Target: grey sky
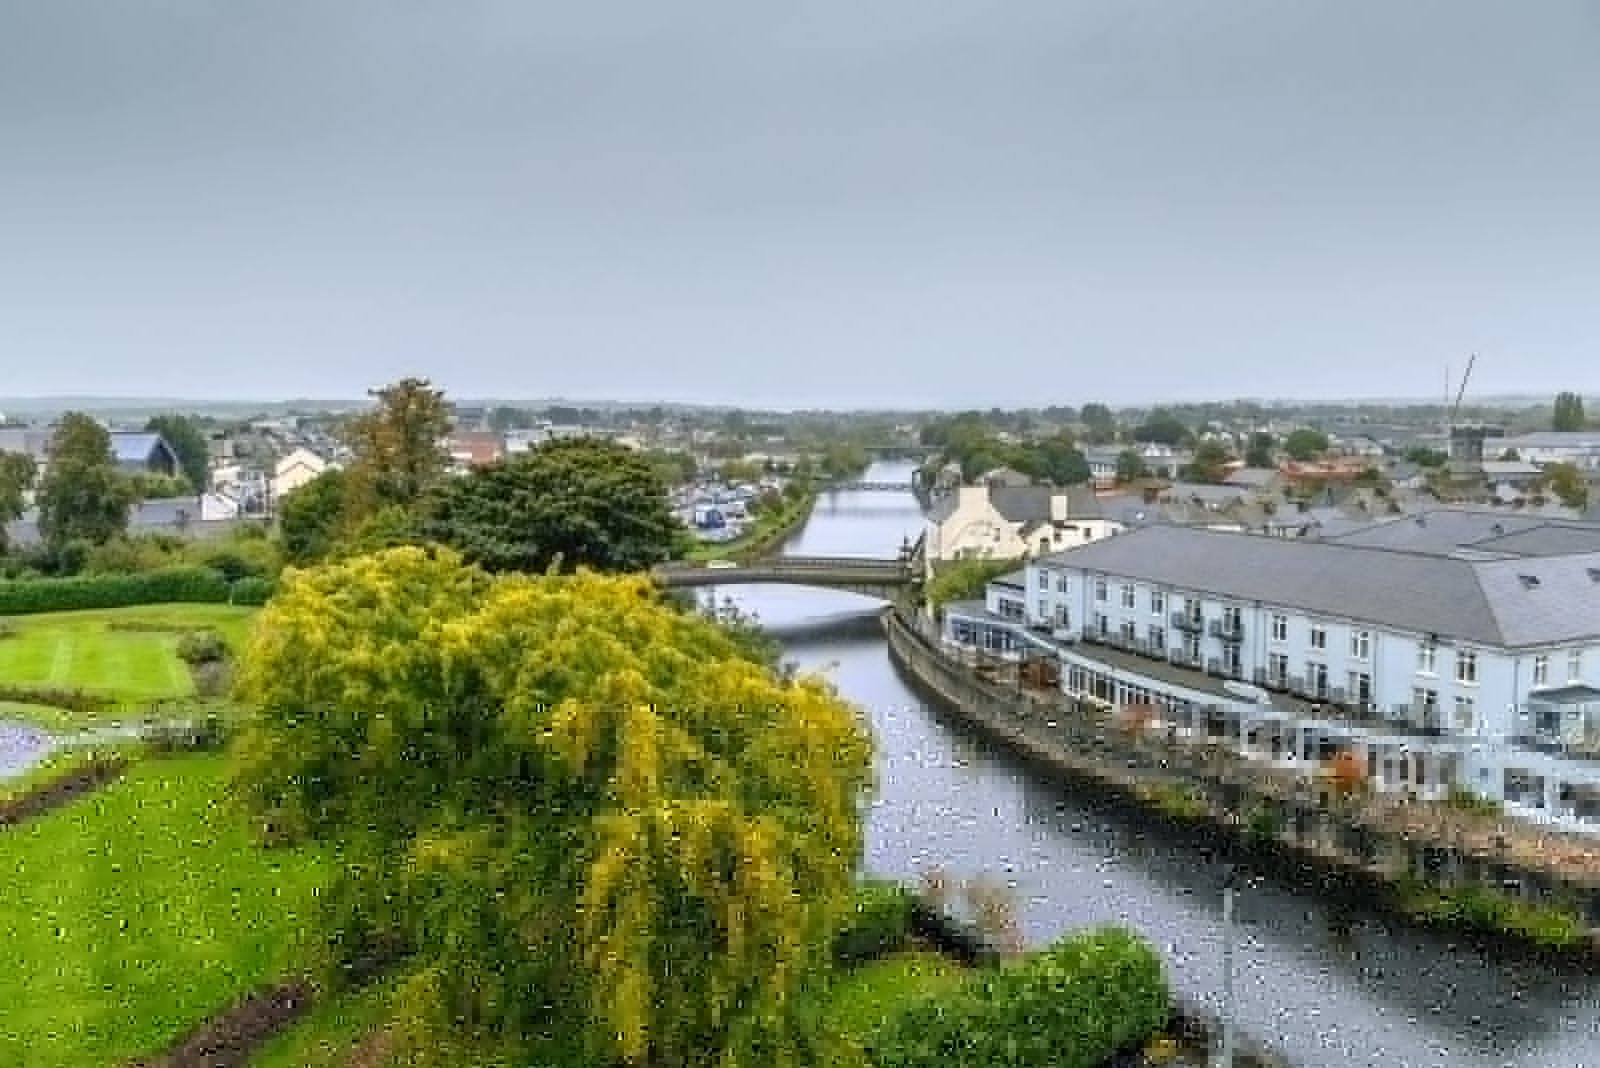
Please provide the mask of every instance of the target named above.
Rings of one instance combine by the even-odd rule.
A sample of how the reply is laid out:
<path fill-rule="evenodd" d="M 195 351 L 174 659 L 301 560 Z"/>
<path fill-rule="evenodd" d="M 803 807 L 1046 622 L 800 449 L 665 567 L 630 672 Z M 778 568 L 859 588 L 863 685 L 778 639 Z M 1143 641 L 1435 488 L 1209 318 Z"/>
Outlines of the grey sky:
<path fill-rule="evenodd" d="M 1438 394 L 1445 364 L 1482 351 L 1475 392 L 1595 390 L 1600 348 L 1600 4 L 1576 2 L 1072 2 L 1068 0 L 642 3 L 0 0 L 0 395 L 78 392 L 212 396 L 348 395 L 408 372 L 428 373 L 457 395 L 613 397 L 778 405 L 977 405 L 1189 397 Z"/>

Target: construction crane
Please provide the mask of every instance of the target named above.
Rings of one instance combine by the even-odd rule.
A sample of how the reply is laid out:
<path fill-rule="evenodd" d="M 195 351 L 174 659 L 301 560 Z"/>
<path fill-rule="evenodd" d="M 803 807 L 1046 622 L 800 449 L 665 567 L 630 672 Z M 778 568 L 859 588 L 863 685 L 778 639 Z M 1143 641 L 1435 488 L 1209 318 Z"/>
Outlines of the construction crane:
<path fill-rule="evenodd" d="M 1452 403 L 1448 406 L 1445 428 L 1447 436 L 1454 430 L 1466 389 L 1477 358 L 1477 353 L 1473 352 L 1470 356 Z M 1448 397 L 1448 370 L 1447 372 L 1447 399 Z"/>

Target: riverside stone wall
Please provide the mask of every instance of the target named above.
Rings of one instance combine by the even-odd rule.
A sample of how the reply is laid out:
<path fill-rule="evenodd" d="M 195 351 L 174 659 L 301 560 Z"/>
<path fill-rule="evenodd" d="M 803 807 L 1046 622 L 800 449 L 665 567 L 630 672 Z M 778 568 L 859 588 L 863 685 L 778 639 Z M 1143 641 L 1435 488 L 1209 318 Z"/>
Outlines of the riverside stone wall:
<path fill-rule="evenodd" d="M 1446 892 L 1467 887 L 1484 889 L 1528 903 L 1550 905 L 1579 918 L 1589 930 L 1588 949 L 1600 952 L 1600 865 L 1566 862 L 1545 867 L 1513 858 L 1493 834 L 1447 840 L 1396 829 L 1379 808 L 1347 803 L 1309 779 L 1292 780 L 1239 757 L 1222 747 L 1132 726 L 1083 704 L 1066 702 L 1058 693 L 1040 694 L 981 681 L 890 608 L 882 618 L 894 662 L 961 719 L 1058 773 L 1086 782 L 1167 819 L 1207 829 L 1265 852 L 1288 855 L 1311 872 L 1388 888 L 1418 886 Z"/>

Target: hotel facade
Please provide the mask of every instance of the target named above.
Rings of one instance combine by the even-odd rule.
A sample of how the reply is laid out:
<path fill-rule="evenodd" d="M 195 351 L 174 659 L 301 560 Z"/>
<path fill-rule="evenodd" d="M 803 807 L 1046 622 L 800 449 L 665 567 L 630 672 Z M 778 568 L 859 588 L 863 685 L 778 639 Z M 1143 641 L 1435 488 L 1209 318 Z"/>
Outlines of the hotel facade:
<path fill-rule="evenodd" d="M 1512 530 L 1482 514 L 1428 514 L 1325 540 L 1292 540 L 1175 526 L 1152 526 L 1037 559 L 990 585 L 985 600 L 947 606 L 941 634 L 950 644 L 1004 659 L 1056 657 L 1065 692 L 1125 709 L 1137 706 L 1176 732 L 1212 738 L 1249 758 L 1311 773 L 1340 751 L 1356 756 L 1373 788 L 1436 800 L 1460 789 L 1499 802 L 1515 815 L 1566 829 L 1600 833 L 1600 633 L 1600 525 L 1543 523 Z"/>

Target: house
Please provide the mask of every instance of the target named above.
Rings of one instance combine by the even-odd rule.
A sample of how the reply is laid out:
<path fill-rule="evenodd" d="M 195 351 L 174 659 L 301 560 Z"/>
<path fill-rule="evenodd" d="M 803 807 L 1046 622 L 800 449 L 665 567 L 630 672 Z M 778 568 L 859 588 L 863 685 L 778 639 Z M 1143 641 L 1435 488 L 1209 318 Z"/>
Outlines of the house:
<path fill-rule="evenodd" d="M 969 557 L 1014 558 L 1033 552 L 1054 552 L 1105 537 L 1122 529 L 1102 515 L 1093 492 L 1086 487 L 1057 487 L 1045 485 L 993 485 L 981 483 L 960 486 L 934 501 L 925 524 L 925 555 L 930 564 Z"/>
<path fill-rule="evenodd" d="M 272 473 L 270 491 L 273 498 L 279 499 L 316 478 L 330 468 L 330 463 L 320 455 L 305 447 L 296 447 L 275 462 Z"/>
<path fill-rule="evenodd" d="M 146 474 L 172 478 L 181 475 L 181 465 L 176 452 L 159 433 L 139 431 L 109 431 L 111 448 L 120 469 L 129 474 Z"/>
<path fill-rule="evenodd" d="M 1600 430 L 1582 431 L 1545 431 L 1501 438 L 1494 443 L 1502 456 L 1512 452 L 1520 460 L 1530 464 L 1571 463 L 1585 470 L 1600 469 Z"/>
<path fill-rule="evenodd" d="M 1116 706 L 1153 706 L 1160 725 L 1176 734 L 1210 738 L 1252 761 L 1311 775 L 1339 752 L 1355 757 L 1373 789 L 1438 799 L 1457 789 L 1475 792 L 1532 821 L 1600 835 L 1600 524 L 1548 523 L 1495 531 L 1490 514 L 1453 514 L 1379 524 L 1339 540 L 1260 537 L 1158 524 L 1027 562 L 1022 583 L 997 587 L 991 600 L 946 611 L 943 637 L 954 646 L 978 640 L 1007 657 L 1026 649 L 1058 658 L 1065 692 Z M 1022 621 L 996 611 L 1002 597 L 1021 603 Z"/>
<path fill-rule="evenodd" d="M 505 440 L 499 433 L 490 431 L 456 431 L 447 437 L 445 447 L 454 466 L 459 470 L 465 470 L 490 464 L 500 459 L 505 453 Z"/>
<path fill-rule="evenodd" d="M 1281 485 L 1280 473 L 1274 468 L 1242 466 L 1231 471 L 1222 479 L 1222 485 L 1246 491 L 1259 497 L 1269 495 L 1277 491 Z"/>
<path fill-rule="evenodd" d="M 1486 460 L 1481 463 L 1484 478 L 1492 492 L 1503 492 L 1503 496 L 1512 497 L 1520 495 L 1544 478 L 1544 470 L 1536 464 L 1522 460 L 1504 460 L 1492 461 Z"/>

